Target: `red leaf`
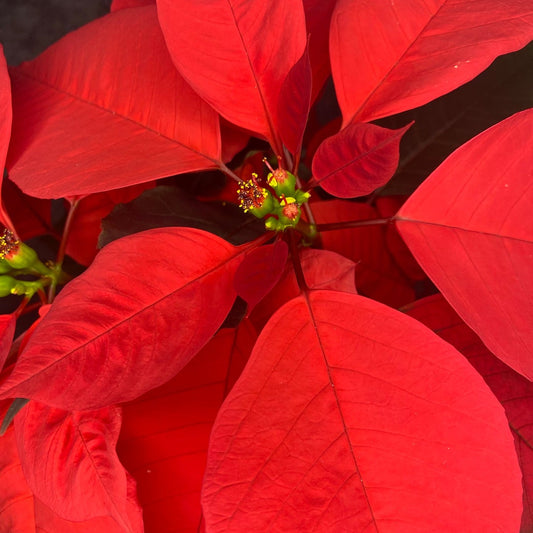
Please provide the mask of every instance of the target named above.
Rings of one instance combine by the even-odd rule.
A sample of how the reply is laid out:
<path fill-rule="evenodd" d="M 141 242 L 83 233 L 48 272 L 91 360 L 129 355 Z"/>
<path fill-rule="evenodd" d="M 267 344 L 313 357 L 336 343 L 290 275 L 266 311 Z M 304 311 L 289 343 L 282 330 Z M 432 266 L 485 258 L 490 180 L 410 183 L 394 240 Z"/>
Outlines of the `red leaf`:
<path fill-rule="evenodd" d="M 474 367 L 483 377 L 504 408 L 515 440 L 515 444 L 521 467 L 524 490 L 523 501 L 524 507 L 521 530 L 525 533 L 533 530 L 533 383 L 511 369 L 490 353 L 477 336 L 460 318 L 440 294 L 417 301 L 403 310 L 411 316 L 417 319 L 432 329 L 440 336 L 463 353 Z"/>
<path fill-rule="evenodd" d="M 457 351 L 415 320 L 382 305 L 353 294 L 319 291 L 291 300 L 271 320 L 259 338 L 247 366 L 220 411 L 212 432 L 202 499 L 207 531 L 444 531 L 517 531 L 520 522 L 521 496 L 520 473 L 511 436 L 501 407 L 480 377 Z"/>
<path fill-rule="evenodd" d="M 517 114 L 477 136 L 453 153 L 415 192 L 399 212 L 397 221 L 400 232 L 419 263 L 442 293 L 463 319 L 481 338 L 490 350 L 515 370 L 533 380 L 533 305 L 531 297 L 533 293 L 533 219 L 530 215 L 533 211 L 533 153 L 529 144 L 533 133 L 533 109 Z"/>
<path fill-rule="evenodd" d="M 355 283 L 355 272 L 356 266 L 354 262 L 338 254 L 328 250 L 310 249 L 304 249 L 300 251 L 299 259 L 307 286 L 312 289 L 325 289 L 356 293 Z M 258 330 L 262 329 L 270 317 L 282 306 L 290 300 L 301 294 L 292 264 L 288 264 L 282 277 L 273 289 L 257 307 L 251 315 L 251 319 Z"/>
<path fill-rule="evenodd" d="M 98 251 L 98 238 L 102 230 L 101 225 L 102 219 L 108 215 L 117 204 L 130 202 L 146 190 L 154 186 L 149 183 L 136 185 L 121 189 L 94 194 L 81 199 L 73 216 L 71 229 L 68 238 L 66 249 L 67 254 L 81 264 L 87 266 L 92 262 Z"/>
<path fill-rule="evenodd" d="M 332 15 L 330 44 L 332 71 L 339 104 L 343 113 L 344 126 L 353 120 L 369 121 L 417 107 L 450 91 L 470 80 L 487 67 L 497 56 L 520 49 L 533 38 L 533 10 L 530 0 L 520 0 L 504 3 L 499 0 L 416 0 L 408 2 L 368 2 L 360 0 L 339 0 Z"/>
<path fill-rule="evenodd" d="M 207 232 L 188 228 L 163 228 L 138 233 L 115 241 L 103 248 L 89 269 L 65 287 L 35 330 L 13 371 L 0 386 L 1 398 L 18 397 L 30 398 L 67 410 L 93 409 L 133 399 L 172 378 L 212 336 L 221 325 L 234 302 L 233 276 L 244 249 L 240 249 Z"/>
<path fill-rule="evenodd" d="M 25 406 L 15 419 L 15 433 L 23 471 L 28 484 L 35 495 L 61 517 L 73 521 L 81 521 L 102 516 L 111 516 L 127 531 L 143 531 L 140 509 L 135 502 L 129 501 L 127 475 L 116 454 L 115 448 L 121 424 L 120 410 L 116 407 L 101 409 L 97 411 L 67 412 L 32 401 Z"/>
<path fill-rule="evenodd" d="M 116 521 L 109 517 L 100 517 L 82 522 L 75 522 L 67 521 L 59 517 L 50 509 L 35 497 L 28 486 L 21 467 L 15 437 L 14 427 L 10 427 L 0 439 L 0 485 L 2 489 L 0 493 L 0 533 L 124 533 L 124 529 L 118 525 Z"/>
<path fill-rule="evenodd" d="M 143 508 L 146 531 L 159 533 L 196 532 L 201 518 L 200 495 L 211 428 L 223 399 L 244 367 L 257 336 L 250 325 L 245 321 L 236 329 L 222 329 L 176 377 L 163 386 L 124 406 L 123 425 L 118 445 L 118 455 L 137 481 L 139 498 Z"/>
<path fill-rule="evenodd" d="M 2 187 L 5 160 L 10 140 L 12 120 L 11 93 L 10 79 L 8 74 L 6 61 L 4 55 L 2 46 L 0 43 L 0 173 L 0 192 Z M 13 225 L 3 205 L 2 197 L 0 195 L 0 223 L 15 232 Z"/>
<path fill-rule="evenodd" d="M 326 139 L 319 147 L 313 159 L 312 169 L 315 182 L 332 195 L 344 198 L 350 198 L 367 195 L 388 182 L 396 170 L 399 159 L 399 146 L 401 138 L 410 126 L 395 130 L 386 129 L 372 124 L 354 123 L 335 135 Z"/>
<path fill-rule="evenodd" d="M 4 315 L 0 315 L 0 371 L 3 367 L 9 354 L 10 349 L 12 345 L 15 331 L 16 321 L 16 316 L 13 314 L 8 314 Z"/>
<path fill-rule="evenodd" d="M 13 137 L 8 158 L 10 177 L 23 191 L 36 197 L 53 198 L 82 195 L 119 188 L 174 174 L 217 166 L 220 152 L 219 116 L 198 97 L 176 71 L 169 56 L 157 20 L 155 6 L 142 8 L 124 9 L 98 19 L 61 39 L 33 61 L 12 70 L 14 116 Z"/>
<path fill-rule="evenodd" d="M 309 54 L 312 72 L 312 94 L 311 101 L 314 102 L 325 83 L 331 72 L 329 57 L 329 26 L 336 0 L 303 0 L 307 29 Z"/>
<path fill-rule="evenodd" d="M 253 309 L 274 286 L 278 281 L 282 274 L 288 255 L 288 247 L 285 241 L 279 239 L 273 244 L 268 244 L 251 250 L 241 263 L 236 272 L 234 281 L 237 294 L 247 302 L 248 306 L 248 314 Z"/>
<path fill-rule="evenodd" d="M 404 274 L 398 268 L 388 252 L 386 244 L 386 229 L 381 225 L 362 226 L 321 232 L 321 237 L 324 248 L 334 251 L 352 260 L 356 265 L 356 283 L 358 292 L 393 307 L 399 307 L 415 300 L 415 294 Z M 370 205 L 342 200 L 330 200 L 321 202 L 314 202 L 310 204 L 318 223 L 339 223 L 354 221 L 369 220 L 379 218 L 376 212 Z"/>
<path fill-rule="evenodd" d="M 281 156 L 278 138 L 279 131 L 275 130 L 273 116 L 276 112 L 281 86 L 292 68 L 302 56 L 306 45 L 305 20 L 301 0 L 288 0 L 270 3 L 259 0 L 240 2 L 233 0 L 215 0 L 200 3 L 195 0 L 157 0 L 160 23 L 173 60 L 178 69 L 191 86 L 225 118 L 244 128 L 266 137 Z M 283 123 L 277 123 L 277 127 L 284 128 Z"/>
<path fill-rule="evenodd" d="M 308 49 L 306 48 L 300 60 L 293 66 L 282 84 L 277 107 L 276 106 L 274 117 L 276 130 L 280 132 L 281 139 L 283 143 L 289 150 L 293 154 L 299 154 L 301 147 L 310 107 L 312 76 L 311 68 Z"/>

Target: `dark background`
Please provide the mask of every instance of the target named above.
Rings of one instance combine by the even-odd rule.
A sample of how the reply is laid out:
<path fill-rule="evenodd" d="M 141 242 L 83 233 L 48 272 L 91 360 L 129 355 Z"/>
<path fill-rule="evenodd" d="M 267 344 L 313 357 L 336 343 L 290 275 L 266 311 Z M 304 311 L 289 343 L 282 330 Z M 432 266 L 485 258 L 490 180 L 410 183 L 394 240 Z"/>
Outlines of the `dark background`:
<path fill-rule="evenodd" d="M 0 0 L 0 41 L 4 47 L 4 52 L 9 65 L 13 65 L 34 58 L 48 46 L 67 33 L 108 12 L 112 0 Z"/>

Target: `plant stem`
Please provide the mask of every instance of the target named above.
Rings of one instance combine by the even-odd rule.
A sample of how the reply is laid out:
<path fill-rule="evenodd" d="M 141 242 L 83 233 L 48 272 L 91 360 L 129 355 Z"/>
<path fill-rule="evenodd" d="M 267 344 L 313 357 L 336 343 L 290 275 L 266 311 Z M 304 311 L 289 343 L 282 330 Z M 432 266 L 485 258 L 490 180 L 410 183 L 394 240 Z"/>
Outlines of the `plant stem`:
<path fill-rule="evenodd" d="M 61 270 L 61 268 L 66 252 L 66 248 L 74 216 L 81 199 L 82 198 L 78 197 L 70 201 L 70 208 L 64 226 L 61 240 L 56 259 L 55 270 L 56 268 L 56 275 L 53 279 L 48 292 L 48 303 L 52 303 L 55 296 L 58 279 L 58 274 Z"/>
<path fill-rule="evenodd" d="M 243 180 L 238 176 L 221 161 L 219 161 L 218 164 L 220 170 L 238 183 L 243 183 Z"/>

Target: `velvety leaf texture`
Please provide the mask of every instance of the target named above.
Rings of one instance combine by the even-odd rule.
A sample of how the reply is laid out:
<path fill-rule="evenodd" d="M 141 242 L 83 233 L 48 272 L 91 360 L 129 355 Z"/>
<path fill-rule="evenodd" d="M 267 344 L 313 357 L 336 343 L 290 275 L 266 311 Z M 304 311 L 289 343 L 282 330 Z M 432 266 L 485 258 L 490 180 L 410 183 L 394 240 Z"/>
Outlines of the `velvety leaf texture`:
<path fill-rule="evenodd" d="M 522 492 L 514 445 L 503 410 L 481 378 L 455 349 L 421 324 L 385 306 L 353 294 L 313 290 L 307 300 L 300 296 L 279 309 L 261 333 L 247 366 L 220 411 L 212 432 L 202 498 L 207 531 L 355 531 L 359 532 L 496 531 L 517 531 L 520 523 Z"/>
<path fill-rule="evenodd" d="M 431 328 L 440 336 L 463 353 L 474 367 L 483 377 L 504 408 L 515 440 L 515 444 L 522 472 L 522 480 L 524 489 L 522 522 L 520 532 L 527 533 L 533 530 L 533 383 L 511 369 L 492 354 L 483 344 L 477 335 L 465 324 L 440 294 L 424 298 L 405 308 L 405 312 Z"/>
<path fill-rule="evenodd" d="M 81 521 L 101 516 L 112 516 L 126 531 L 143 532 L 141 511 L 135 502 L 129 502 L 127 474 L 118 459 L 115 449 L 121 423 L 120 409 L 116 407 L 101 409 L 97 411 L 68 412 L 31 401 L 15 419 L 15 430 L 18 448 L 25 477 L 34 494 L 62 518 L 73 521 Z"/>
<path fill-rule="evenodd" d="M 93 409 L 133 399 L 170 379 L 188 362 L 219 328 L 229 311 L 235 298 L 233 279 L 242 251 L 219 238 L 203 231 L 185 228 L 168 228 L 147 231 L 118 240 L 103 248 L 89 269 L 66 286 L 35 330 L 13 371 L 0 387 L 0 396 L 32 398 L 56 407 L 69 410 Z"/>
<path fill-rule="evenodd" d="M 527 110 L 511 117 L 479 135 L 453 153 L 414 193 L 399 212 L 397 222 L 400 232 L 419 263 L 462 318 L 481 338 L 488 348 L 516 371 L 533 380 L 533 335 L 531 325 L 533 321 L 533 263 L 531 259 L 533 252 L 533 186 L 533 154 L 530 143 L 533 132 L 533 110 Z"/>
<path fill-rule="evenodd" d="M 399 159 L 399 146 L 401 137 L 410 126 L 397 130 L 391 130 L 371 124 L 359 123 L 354 123 L 341 131 L 337 134 L 326 139 L 319 147 L 314 157 L 312 166 L 314 181 L 330 194 L 343 198 L 350 198 L 367 195 L 388 182 L 396 170 Z"/>
<path fill-rule="evenodd" d="M 212 0 L 208 2 L 198 2 L 194 0 L 158 0 L 157 4 L 160 23 L 173 60 L 177 68 L 194 89 L 224 117 L 235 124 L 264 136 L 279 150 L 278 133 L 275 129 L 273 117 L 276 112 L 280 88 L 290 71 L 302 56 L 306 43 L 305 18 L 301 0 L 286 0 L 282 2 L 265 2 L 261 0 Z"/>
<path fill-rule="evenodd" d="M 174 68 L 158 24 L 155 5 L 133 9 L 124 9 L 101 18 L 68 35 L 50 47 L 35 60 L 12 69 L 14 118 L 12 145 L 8 157 L 9 176 L 25 192 L 37 197 L 54 198 L 80 195 L 119 188 L 174 174 L 216 166 L 220 153 L 219 116 L 196 95 Z"/>
<path fill-rule="evenodd" d="M 345 125 L 352 120 L 369 121 L 417 107 L 462 85 L 487 67 L 499 55 L 517 50 L 526 45 L 533 37 L 533 7 L 530 0 L 514 0 L 508 3 L 497 0 L 417 0 L 397 2 L 362 0 L 338 0 L 332 16 L 330 42 L 331 62 L 334 82 Z"/>

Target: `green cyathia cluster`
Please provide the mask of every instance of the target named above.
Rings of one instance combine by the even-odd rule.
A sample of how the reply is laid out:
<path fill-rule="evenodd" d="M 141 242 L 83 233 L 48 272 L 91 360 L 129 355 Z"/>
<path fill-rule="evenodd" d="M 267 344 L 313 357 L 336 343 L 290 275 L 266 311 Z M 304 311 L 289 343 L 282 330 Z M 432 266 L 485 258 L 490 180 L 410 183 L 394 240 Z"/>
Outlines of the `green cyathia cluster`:
<path fill-rule="evenodd" d="M 258 182 L 256 174 L 252 174 L 252 179 L 242 183 L 237 192 L 240 202 L 240 206 L 245 212 L 249 212 L 258 218 L 265 218 L 265 228 L 274 231 L 282 231 L 289 227 L 294 227 L 299 222 L 301 215 L 301 205 L 307 202 L 311 194 L 296 188 L 296 177 L 291 173 L 279 167 L 268 174 L 266 187 L 262 187 Z"/>
<path fill-rule="evenodd" d="M 0 236 L 0 297 L 8 296 L 10 294 L 31 296 L 38 290 L 43 288 L 43 281 L 35 281 L 19 280 L 14 276 L 28 274 L 49 277 L 53 275 L 52 271 L 40 261 L 36 252 L 30 247 L 24 243 L 20 242 L 10 230 L 5 229 Z"/>

